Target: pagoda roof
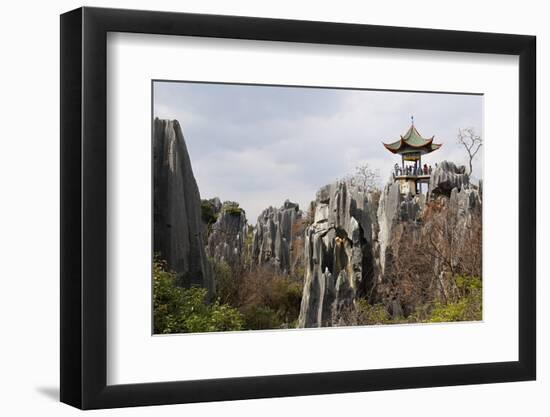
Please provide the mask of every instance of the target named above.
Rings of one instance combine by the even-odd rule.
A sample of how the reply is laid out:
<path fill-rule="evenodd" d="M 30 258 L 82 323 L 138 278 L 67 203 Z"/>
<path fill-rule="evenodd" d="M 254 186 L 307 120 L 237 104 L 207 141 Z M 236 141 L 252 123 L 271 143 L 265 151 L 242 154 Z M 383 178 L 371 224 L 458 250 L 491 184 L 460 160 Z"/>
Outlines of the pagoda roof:
<path fill-rule="evenodd" d="M 423 153 L 429 153 L 438 149 L 443 145 L 433 143 L 434 136 L 427 138 L 422 137 L 414 125 L 412 123 L 405 135 L 400 136 L 400 139 L 391 143 L 383 143 L 384 147 L 393 153 L 399 153 L 413 152 L 415 151 Z"/>

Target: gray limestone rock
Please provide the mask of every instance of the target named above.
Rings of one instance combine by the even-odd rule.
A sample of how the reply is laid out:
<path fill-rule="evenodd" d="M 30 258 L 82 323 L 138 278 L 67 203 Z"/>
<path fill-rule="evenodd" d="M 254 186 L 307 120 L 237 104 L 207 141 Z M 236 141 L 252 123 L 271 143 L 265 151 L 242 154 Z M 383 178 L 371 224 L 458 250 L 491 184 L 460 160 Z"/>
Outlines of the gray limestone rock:
<path fill-rule="evenodd" d="M 210 267 L 207 260 L 204 246 L 203 226 L 201 218 L 201 201 L 199 191 L 193 173 L 190 159 L 182 132 L 178 121 L 161 120 L 157 118 L 154 122 L 153 131 L 153 158 L 154 206 L 153 210 L 154 224 L 154 235 L 153 240 L 154 252 L 159 254 L 167 263 L 168 268 L 177 274 L 177 281 L 179 285 L 186 286 L 197 285 L 208 289 L 210 295 L 214 295 L 215 289 Z"/>
<path fill-rule="evenodd" d="M 378 207 L 378 219 L 379 233 L 378 237 L 379 251 L 379 261 L 381 274 L 384 272 L 386 260 L 385 261 L 387 247 L 391 237 L 391 232 L 398 220 L 401 201 L 401 196 L 399 190 L 399 184 L 390 180 L 380 195 L 380 199 Z"/>
<path fill-rule="evenodd" d="M 450 229 L 458 247 L 468 239 L 474 219 L 479 222 L 482 206 L 482 185 L 475 186 L 470 183 L 464 167 L 457 167 L 454 163 L 445 161 L 439 165 L 430 178 L 429 197 L 420 194 L 413 197 L 400 195 L 397 183 L 390 181 L 385 187 L 380 197 L 378 213 L 379 231 L 378 235 L 380 274 L 378 278 L 378 301 L 383 303 L 392 317 L 402 316 L 412 308 L 401 300 L 400 285 L 393 273 L 394 262 L 406 248 L 402 246 L 403 242 L 426 241 L 433 232 L 438 240 L 442 237 L 433 231 L 444 222 L 446 230 Z M 433 267 L 436 272 L 444 266 L 435 261 Z M 403 236 L 408 237 L 403 241 Z"/>
<path fill-rule="evenodd" d="M 428 200 L 432 199 L 440 195 L 444 195 L 449 197 L 453 188 L 461 189 L 470 187 L 469 176 L 466 172 L 466 166 L 456 166 L 453 162 L 443 161 L 435 168 L 430 177 L 428 189 Z"/>
<path fill-rule="evenodd" d="M 448 210 L 457 218 L 454 222 L 457 234 L 460 236 L 467 232 L 471 224 L 473 216 L 477 215 L 481 215 L 482 205 L 482 200 L 480 191 L 472 188 L 464 188 L 461 190 L 454 188 L 451 193 L 448 203 Z"/>
<path fill-rule="evenodd" d="M 303 232 L 303 215 L 298 205 L 287 200 L 281 208 L 270 207 L 264 210 L 258 218 L 253 236 L 252 249 L 252 261 L 255 266 L 270 266 L 283 273 L 289 273 L 298 261 L 300 255 L 297 250 L 293 250 L 297 239 L 301 239 Z"/>
<path fill-rule="evenodd" d="M 227 202 L 222 205 L 217 198 L 210 200 L 218 211 L 216 221 L 210 227 L 206 249 L 208 255 L 216 260 L 225 262 L 231 267 L 236 268 L 241 265 L 242 257 L 245 250 L 245 241 L 247 230 L 247 222 L 245 212 L 232 202 Z"/>
<path fill-rule="evenodd" d="M 380 273 L 383 274 L 386 267 L 386 258 L 392 242 L 396 226 L 402 222 L 417 222 L 421 216 L 425 206 L 425 196 L 421 194 L 414 196 L 408 195 L 404 196 L 399 193 L 399 183 L 389 180 L 380 196 L 378 207 L 378 227 L 379 231 L 378 236 Z"/>
<path fill-rule="evenodd" d="M 321 188 L 318 192 L 314 204 L 314 214 L 313 223 L 307 227 L 305 234 L 305 271 L 303 295 L 298 323 L 298 327 L 315 327 L 339 325 L 342 312 L 350 308 L 357 296 L 366 296 L 374 284 L 373 226 L 376 221 L 376 211 L 370 194 L 345 181 L 340 181 Z"/>

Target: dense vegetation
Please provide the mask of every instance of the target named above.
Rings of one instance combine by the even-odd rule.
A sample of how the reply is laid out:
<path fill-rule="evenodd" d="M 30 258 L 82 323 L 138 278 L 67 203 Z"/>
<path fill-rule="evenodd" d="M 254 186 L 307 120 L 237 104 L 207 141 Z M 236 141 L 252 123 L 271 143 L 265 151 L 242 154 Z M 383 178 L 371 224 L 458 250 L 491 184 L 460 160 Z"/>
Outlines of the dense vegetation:
<path fill-rule="evenodd" d="M 480 278 L 476 277 L 470 277 L 456 276 L 453 280 L 459 292 L 453 299 L 446 302 L 438 300 L 418 305 L 412 313 L 407 316 L 399 316 L 393 317 L 388 313 L 388 309 L 382 304 L 371 304 L 365 299 L 356 300 L 355 310 L 348 320 L 348 325 L 370 325 L 416 323 L 430 323 L 445 322 L 468 321 L 478 321 L 482 319 L 482 282 Z"/>
<path fill-rule="evenodd" d="M 213 300 L 207 300 L 207 290 L 200 287 L 182 288 L 175 285 L 176 279 L 175 274 L 167 270 L 164 261 L 155 259 L 153 269 L 153 290 L 154 330 L 155 334 L 263 329 L 294 328 L 298 317 L 302 292 L 301 284 L 292 280 L 287 276 L 278 274 L 265 270 L 260 276 L 256 273 L 243 274 L 241 278 L 235 277 L 230 267 L 225 263 L 211 259 L 217 285 L 217 297 Z"/>
<path fill-rule="evenodd" d="M 299 314 L 302 291 L 300 283 L 291 280 L 287 277 L 266 271 L 263 280 L 253 282 L 259 277 L 255 274 L 246 275 L 243 280 L 233 280 L 230 268 L 222 262 L 214 262 L 218 286 L 218 297 L 211 304 L 207 300 L 206 289 L 195 287 L 186 289 L 175 286 L 175 275 L 165 270 L 164 262 L 156 261 L 154 265 L 154 334 L 175 333 L 294 328 Z M 477 277 L 456 276 L 453 280 L 458 292 L 452 299 L 445 302 L 439 300 L 419 305 L 408 317 L 400 316 L 392 317 L 383 304 L 371 304 L 365 299 L 356 300 L 354 308 L 344 320 L 343 325 L 373 325 L 465 321 L 482 320 L 482 280 Z"/>
<path fill-rule="evenodd" d="M 357 303 L 358 322 L 362 324 L 471 321 L 482 320 L 482 222 L 481 211 L 473 211 L 467 224 L 459 224 L 461 219 L 456 210 L 446 206 L 444 198 L 428 203 L 419 224 L 403 224 L 396 234 L 394 244 L 395 252 L 390 254 L 390 260 L 386 273 L 386 279 L 378 288 L 379 297 L 377 301 L 383 303 L 389 315 L 385 316 L 381 311 L 383 306 L 362 305 Z"/>
<path fill-rule="evenodd" d="M 206 302 L 207 292 L 205 288 L 194 287 L 185 289 L 175 285 L 175 274 L 166 270 L 165 262 L 156 259 L 153 266 L 153 286 L 154 334 L 222 331 L 241 330 L 243 326 L 243 319 L 241 314 L 235 309 L 226 304 L 222 304 L 217 300 L 211 303 Z"/>
<path fill-rule="evenodd" d="M 302 294 L 302 285 L 300 281 L 292 279 L 290 276 L 276 272 L 269 268 L 265 268 L 233 270 L 224 262 L 210 258 L 216 283 L 218 300 L 235 308 L 241 313 L 244 322 L 243 329 L 271 329 L 296 327 L 296 323 L 299 313 Z"/>

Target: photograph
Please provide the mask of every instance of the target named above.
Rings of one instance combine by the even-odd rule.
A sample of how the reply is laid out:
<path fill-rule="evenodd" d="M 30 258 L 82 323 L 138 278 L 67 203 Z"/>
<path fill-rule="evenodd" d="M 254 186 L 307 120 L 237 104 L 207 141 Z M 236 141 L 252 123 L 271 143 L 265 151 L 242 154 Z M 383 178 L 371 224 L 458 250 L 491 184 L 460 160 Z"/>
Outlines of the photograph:
<path fill-rule="evenodd" d="M 165 334 L 431 323 L 483 321 L 483 94 L 464 92 L 429 92 L 162 80 L 152 80 L 152 160 L 153 240 L 152 246 L 153 334 Z"/>

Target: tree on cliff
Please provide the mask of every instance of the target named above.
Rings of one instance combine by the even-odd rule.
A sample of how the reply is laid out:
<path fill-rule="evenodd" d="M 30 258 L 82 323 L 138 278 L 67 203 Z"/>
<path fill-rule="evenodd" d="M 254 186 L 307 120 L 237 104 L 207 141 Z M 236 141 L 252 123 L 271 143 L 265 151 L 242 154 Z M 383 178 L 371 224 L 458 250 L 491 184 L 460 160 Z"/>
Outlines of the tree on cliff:
<path fill-rule="evenodd" d="M 360 165 L 356 166 L 354 173 L 347 176 L 345 180 L 349 181 L 363 190 L 369 192 L 379 190 L 379 182 L 380 178 L 379 171 L 373 168 L 367 163 Z"/>
<path fill-rule="evenodd" d="M 468 174 L 471 175 L 472 173 L 472 162 L 475 157 L 483 144 L 483 140 L 479 134 L 478 136 L 473 128 L 466 128 L 464 129 L 459 129 L 457 137 L 457 143 L 465 148 L 468 156 L 469 170 Z"/>

